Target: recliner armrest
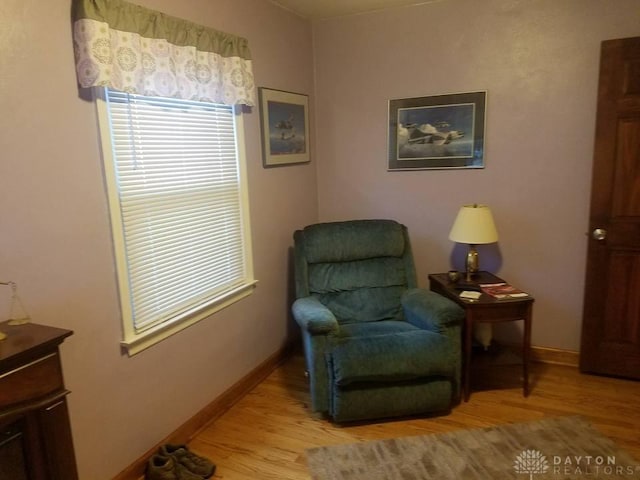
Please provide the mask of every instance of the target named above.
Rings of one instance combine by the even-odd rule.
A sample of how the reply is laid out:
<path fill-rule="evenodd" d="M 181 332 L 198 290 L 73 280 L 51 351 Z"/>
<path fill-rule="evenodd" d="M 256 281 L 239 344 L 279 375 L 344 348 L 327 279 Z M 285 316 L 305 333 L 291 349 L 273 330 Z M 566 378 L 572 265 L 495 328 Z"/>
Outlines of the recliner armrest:
<path fill-rule="evenodd" d="M 310 296 L 297 299 L 292 306 L 292 311 L 294 318 L 300 327 L 312 334 L 328 334 L 337 332 L 340 327 L 333 313 L 316 298 Z"/>
<path fill-rule="evenodd" d="M 406 321 L 418 327 L 440 333 L 444 333 L 449 327 L 453 326 L 460 325 L 464 316 L 464 310 L 452 301 L 434 292 L 428 290 L 415 288 L 407 290 L 403 295 L 401 299 Z"/>

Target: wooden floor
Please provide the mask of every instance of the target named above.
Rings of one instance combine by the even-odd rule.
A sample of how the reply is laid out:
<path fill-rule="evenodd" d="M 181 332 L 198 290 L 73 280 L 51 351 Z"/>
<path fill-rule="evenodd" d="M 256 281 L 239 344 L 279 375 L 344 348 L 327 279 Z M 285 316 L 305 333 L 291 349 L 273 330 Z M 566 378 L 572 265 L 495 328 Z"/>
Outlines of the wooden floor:
<path fill-rule="evenodd" d="M 295 355 L 222 416 L 200 433 L 189 445 L 193 451 L 209 458 L 218 466 L 214 479 L 241 480 L 308 480 L 304 450 L 311 447 L 403 436 L 418 435 L 532 420 L 548 417 L 577 414 L 584 416 L 602 433 L 615 441 L 640 461 L 640 382 L 635 382 L 581 374 L 573 367 L 538 364 L 532 365 L 532 393 L 527 399 L 522 396 L 518 366 L 505 366 L 475 373 L 475 388 L 469 402 L 456 406 L 449 415 L 431 418 L 415 418 L 362 425 L 336 426 L 320 416 L 310 413 L 308 406 L 309 399 L 302 356 Z"/>

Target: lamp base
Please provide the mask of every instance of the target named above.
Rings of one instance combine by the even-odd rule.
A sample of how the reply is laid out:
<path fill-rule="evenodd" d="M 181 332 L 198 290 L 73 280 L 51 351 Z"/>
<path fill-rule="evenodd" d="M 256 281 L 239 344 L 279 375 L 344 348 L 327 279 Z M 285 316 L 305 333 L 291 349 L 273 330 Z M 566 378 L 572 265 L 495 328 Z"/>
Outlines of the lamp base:
<path fill-rule="evenodd" d="M 24 325 L 28 323 L 30 323 L 30 317 L 26 316 L 28 317 L 17 318 L 13 318 L 8 321 L 7 324 L 11 326 L 15 326 Z"/>
<path fill-rule="evenodd" d="M 479 257 L 475 245 L 470 244 L 466 259 L 466 281 L 471 283 L 471 276 L 478 272 L 479 266 Z"/>

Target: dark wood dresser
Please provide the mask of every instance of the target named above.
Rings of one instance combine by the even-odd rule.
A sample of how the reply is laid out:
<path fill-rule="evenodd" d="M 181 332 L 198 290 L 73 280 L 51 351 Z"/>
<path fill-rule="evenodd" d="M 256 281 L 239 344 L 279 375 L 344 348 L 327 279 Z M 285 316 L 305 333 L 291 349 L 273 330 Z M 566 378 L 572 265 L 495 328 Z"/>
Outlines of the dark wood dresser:
<path fill-rule="evenodd" d="M 5 322 L 0 324 L 0 331 L 8 336 L 0 342 L 0 480 L 78 480 L 66 398 L 69 392 L 64 385 L 59 350 L 59 346 L 72 331 L 30 323 L 11 327 Z"/>

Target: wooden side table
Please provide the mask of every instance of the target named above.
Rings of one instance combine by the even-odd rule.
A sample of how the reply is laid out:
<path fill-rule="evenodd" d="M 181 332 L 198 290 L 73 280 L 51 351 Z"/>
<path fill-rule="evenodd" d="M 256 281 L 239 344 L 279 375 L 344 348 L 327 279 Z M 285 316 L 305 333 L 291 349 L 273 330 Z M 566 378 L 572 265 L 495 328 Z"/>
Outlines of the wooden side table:
<path fill-rule="evenodd" d="M 529 394 L 529 379 L 528 370 L 530 355 L 530 349 L 533 297 L 497 299 L 490 295 L 483 293 L 478 300 L 473 301 L 462 299 L 458 296 L 462 290 L 456 288 L 456 284 L 451 282 L 446 273 L 429 274 L 430 289 L 452 300 L 465 309 L 465 323 L 462 335 L 463 366 L 462 370 L 464 398 L 465 402 L 469 400 L 470 394 L 470 370 L 472 346 L 472 334 L 474 322 L 500 323 L 520 320 L 524 321 L 524 330 L 522 348 L 523 370 L 523 393 L 526 398 Z M 501 283 L 506 281 L 490 273 L 482 271 L 473 276 L 473 284 Z"/>
<path fill-rule="evenodd" d="M 0 479 L 15 480 L 78 480 L 66 397 L 69 392 L 64 386 L 59 345 L 74 332 L 68 330 L 30 323 L 17 326 L 0 323 L 0 331 L 7 333 L 7 339 L 0 341 Z"/>

